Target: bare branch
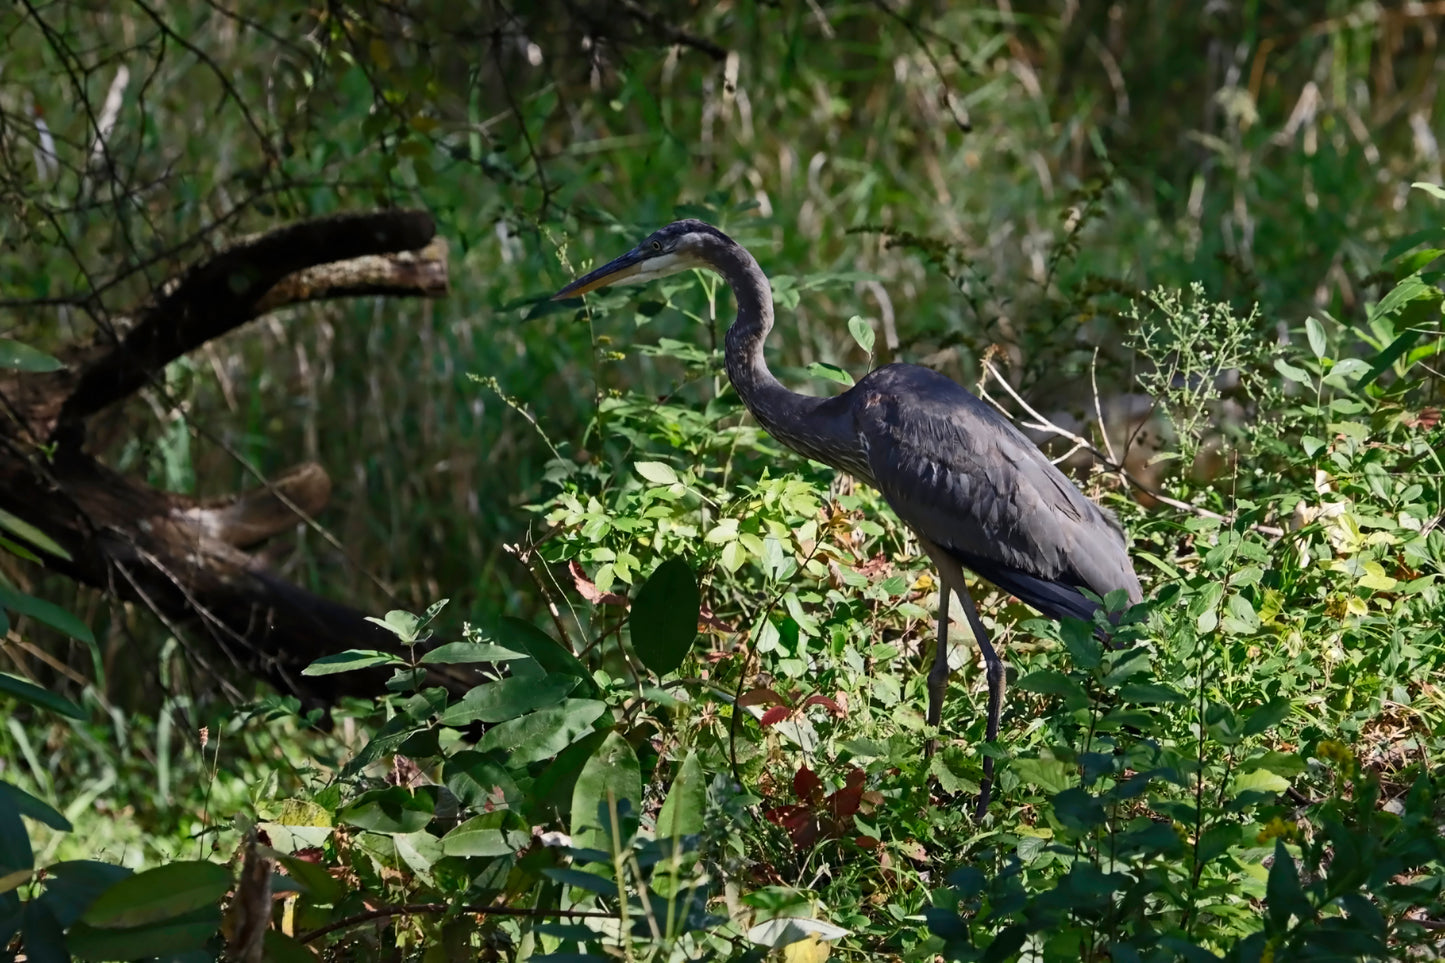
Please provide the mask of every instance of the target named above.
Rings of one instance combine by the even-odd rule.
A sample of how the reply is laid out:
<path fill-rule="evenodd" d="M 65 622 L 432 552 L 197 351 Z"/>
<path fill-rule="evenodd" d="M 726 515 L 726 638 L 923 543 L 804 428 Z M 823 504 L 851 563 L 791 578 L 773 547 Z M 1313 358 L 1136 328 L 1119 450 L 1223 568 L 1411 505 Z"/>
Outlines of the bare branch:
<path fill-rule="evenodd" d="M 136 324 L 119 343 L 84 367 L 61 412 L 58 427 L 74 424 L 135 392 L 163 369 L 166 364 L 250 320 L 262 310 L 263 298 L 289 275 L 322 265 L 364 257 L 421 249 L 434 237 L 435 227 L 429 212 L 400 211 L 335 217 L 297 223 L 237 244 L 192 268 L 179 281 L 171 283 L 157 303 L 141 313 Z"/>

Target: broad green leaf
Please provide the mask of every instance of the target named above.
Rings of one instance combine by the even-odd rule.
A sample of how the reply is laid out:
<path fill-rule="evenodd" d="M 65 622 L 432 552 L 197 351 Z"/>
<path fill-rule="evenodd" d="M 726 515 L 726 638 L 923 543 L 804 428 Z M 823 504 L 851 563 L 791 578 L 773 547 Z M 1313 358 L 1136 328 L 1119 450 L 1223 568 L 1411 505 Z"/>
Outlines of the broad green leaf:
<path fill-rule="evenodd" d="M 1284 698 L 1275 698 L 1253 710 L 1245 719 L 1241 732 L 1243 736 L 1258 735 L 1274 727 L 1288 715 L 1291 709 L 1291 700 Z"/>
<path fill-rule="evenodd" d="M 7 794 L 0 794 L 0 877 L 9 877 L 12 873 L 23 872 L 29 873 L 34 867 L 34 857 L 27 830 L 23 822 L 20 809 L 15 798 Z"/>
<path fill-rule="evenodd" d="M 1305 321 L 1305 327 L 1307 338 L 1311 351 L 1317 359 L 1322 359 L 1328 346 L 1321 321 L 1310 315 Z"/>
<path fill-rule="evenodd" d="M 574 655 L 555 640 L 529 622 L 512 617 L 504 617 L 499 621 L 497 629 L 498 641 L 509 648 L 526 652 L 547 674 L 560 673 L 575 676 L 583 681 L 584 692 L 594 694 L 597 690 L 590 673 Z"/>
<path fill-rule="evenodd" d="M 1289 781 L 1283 777 L 1267 769 L 1257 769 L 1236 775 L 1232 783 L 1233 789 L 1236 794 L 1252 791 L 1257 791 L 1269 793 L 1277 793 L 1285 791 L 1289 786 Z"/>
<path fill-rule="evenodd" d="M 530 844 L 532 836 L 515 825 L 516 815 L 505 811 L 477 815 L 448 832 L 441 840 L 441 849 L 447 856 L 470 857 L 488 857 L 509 855 L 518 852 Z M 509 821 L 513 823 L 512 828 L 506 828 Z"/>
<path fill-rule="evenodd" d="M 41 900 L 31 900 L 24 909 L 23 940 L 26 963 L 69 963 L 71 958 L 66 947 L 64 928 L 52 911 L 50 905 Z"/>
<path fill-rule="evenodd" d="M 612 897 L 618 897 L 618 888 L 615 879 L 577 869 L 565 868 L 545 868 L 543 874 L 565 885 Z"/>
<path fill-rule="evenodd" d="M 1305 385 L 1311 384 L 1311 379 L 1308 372 L 1281 359 L 1275 359 L 1274 366 L 1277 371 L 1288 380 Z"/>
<path fill-rule="evenodd" d="M 74 828 L 66 818 L 47 803 L 22 789 L 4 781 L 0 781 L 0 794 L 8 794 L 14 807 L 21 815 L 35 820 L 57 831 L 70 832 Z"/>
<path fill-rule="evenodd" d="M 386 788 L 368 791 L 340 810 L 337 815 L 340 822 L 379 833 L 412 833 L 422 830 L 431 821 L 434 811 L 434 801 L 430 795 L 415 793 L 401 786 L 391 786 Z"/>
<path fill-rule="evenodd" d="M 855 381 L 848 372 L 837 366 L 820 362 L 814 362 L 805 367 L 808 374 L 847 386 L 851 386 Z"/>
<path fill-rule="evenodd" d="M 872 355 L 875 342 L 875 333 L 870 323 L 861 316 L 855 315 L 847 321 L 847 328 L 855 341 L 866 354 Z"/>
<path fill-rule="evenodd" d="M 549 758 L 590 733 L 607 708 L 604 702 L 582 699 L 568 699 L 558 705 L 545 707 L 522 717 L 502 723 L 488 730 L 477 744 L 480 751 L 498 750 L 507 751 L 511 765 L 523 765 Z"/>
<path fill-rule="evenodd" d="M 468 691 L 462 699 L 449 706 L 439 717 L 440 724 L 454 727 L 467 725 L 473 722 L 499 723 L 514 719 L 534 710 L 560 702 L 579 686 L 580 680 L 570 675 L 547 675 L 540 679 L 524 677 L 509 677 L 498 681 L 481 684 Z"/>
<path fill-rule="evenodd" d="M 1441 292 L 1422 278 L 1418 271 L 1401 279 L 1368 313 L 1371 318 L 1388 318 L 1408 303 L 1420 299 L 1438 301 L 1441 297 Z"/>
<path fill-rule="evenodd" d="M 43 373 L 59 370 L 65 366 L 56 358 L 26 344 L 5 338 L 0 338 L 0 368 L 32 373 Z"/>
<path fill-rule="evenodd" d="M 108 961 L 143 959 L 157 957 L 172 958 L 181 954 L 204 950 L 220 928 L 221 914 L 218 906 L 206 906 L 198 909 L 153 923 L 131 927 L 99 927 L 81 920 L 71 927 L 67 934 L 67 948 L 74 958 L 87 961 Z"/>
<path fill-rule="evenodd" d="M 73 560 L 71 555 L 50 537 L 28 522 L 0 508 L 0 529 L 6 530 L 41 550 L 67 561 Z"/>
<path fill-rule="evenodd" d="M 1374 358 L 1367 373 L 1360 380 L 1358 387 L 1362 389 L 1373 383 L 1382 374 L 1393 366 L 1399 358 L 1412 348 L 1420 339 L 1423 332 L 1420 328 L 1408 327 L 1380 352 Z"/>
<path fill-rule="evenodd" d="M 1021 782 L 1038 787 L 1050 795 L 1060 793 L 1078 782 L 1078 774 L 1074 767 L 1058 759 L 1021 757 L 1011 761 L 1009 769 Z"/>
<path fill-rule="evenodd" d="M 445 764 L 445 785 L 463 806 L 479 811 L 491 805 L 517 805 L 522 799 L 522 795 L 512 777 L 495 756 L 473 750 L 463 750 L 450 755 Z"/>
<path fill-rule="evenodd" d="M 701 761 L 696 752 L 690 752 L 681 765 L 661 809 L 656 822 L 657 836 L 675 838 L 701 833 L 704 827 L 706 804 L 706 778 Z"/>
<path fill-rule="evenodd" d="M 81 916 L 82 921 L 90 926 L 106 929 L 136 927 L 184 916 L 196 910 L 217 907 L 232 884 L 232 874 L 225 866 L 205 861 L 177 861 L 121 879 L 103 891 Z"/>
<path fill-rule="evenodd" d="M 634 464 L 634 468 L 644 479 L 659 485 L 669 485 L 676 484 L 678 480 L 677 476 L 673 468 L 665 463 L 656 461 L 641 461 Z"/>
<path fill-rule="evenodd" d="M 433 865 L 445 855 L 440 839 L 425 830 L 419 830 L 409 833 L 400 833 L 392 835 L 392 841 L 398 857 L 414 872 L 423 877 L 430 877 Z"/>
<path fill-rule="evenodd" d="M 528 658 L 527 654 L 489 643 L 453 642 L 442 645 L 423 654 L 419 660 L 420 664 L 484 664 Z"/>
<path fill-rule="evenodd" d="M 1160 704 L 1177 703 L 1186 701 L 1184 696 L 1171 686 L 1158 683 L 1128 682 L 1120 687 L 1119 695 L 1125 702 L 1143 704 Z"/>
<path fill-rule="evenodd" d="M 368 617 L 366 620 L 389 630 L 400 639 L 403 643 L 410 644 L 418 640 L 422 625 L 422 620 L 412 613 L 402 610 L 393 610 L 388 612 L 383 619 Z"/>
<path fill-rule="evenodd" d="M 639 761 L 631 746 L 620 733 L 611 732 L 584 766 L 573 789 L 570 830 L 574 847 L 594 849 L 609 853 L 627 850 L 642 806 L 642 787 Z M 619 824 L 612 825 L 610 813 L 625 800 L 629 803 L 626 816 L 618 809 Z M 605 811 L 608 820 L 599 825 Z"/>
<path fill-rule="evenodd" d="M 302 670 L 302 674 L 308 676 L 321 676 L 387 665 L 405 665 L 407 661 L 398 655 L 374 650 L 348 650 L 320 658 Z"/>
<path fill-rule="evenodd" d="M 1304 920 L 1312 918 L 1313 913 L 1300 883 L 1295 862 L 1288 852 L 1282 839 L 1276 838 L 1273 862 L 1269 871 L 1266 888 L 1266 905 L 1269 918 L 1276 928 L 1283 929 L 1288 923 L 1291 916 Z"/>
<path fill-rule="evenodd" d="M 0 606 L 16 613 L 30 617 L 70 637 L 90 645 L 94 645 L 94 638 L 88 626 L 78 618 L 60 606 L 12 589 L 0 582 Z"/>
<path fill-rule="evenodd" d="M 683 662 L 696 637 L 701 601 L 695 577 L 688 563 L 680 558 L 673 558 L 660 563 L 639 591 L 632 605 L 630 623 L 633 649 L 643 664 L 659 676 L 675 671 Z"/>
<path fill-rule="evenodd" d="M 56 695 L 25 680 L 5 673 L 0 673 L 0 694 L 8 695 L 29 704 L 80 720 L 87 719 L 86 713 L 74 703 L 60 696 Z"/>

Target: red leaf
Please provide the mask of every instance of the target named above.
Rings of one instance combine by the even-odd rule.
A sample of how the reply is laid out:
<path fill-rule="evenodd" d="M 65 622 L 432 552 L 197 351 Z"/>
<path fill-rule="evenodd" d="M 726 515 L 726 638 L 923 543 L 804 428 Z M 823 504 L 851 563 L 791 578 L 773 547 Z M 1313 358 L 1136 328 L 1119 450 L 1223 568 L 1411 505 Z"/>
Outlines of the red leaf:
<path fill-rule="evenodd" d="M 796 798 L 803 803 L 818 801 L 822 785 L 821 779 L 809 767 L 805 765 L 800 767 L 793 779 L 793 788 Z"/>
<path fill-rule="evenodd" d="M 760 723 L 762 727 L 766 728 L 776 724 L 786 719 L 792 714 L 793 710 L 786 706 L 776 706 L 767 710 L 761 718 Z"/>
<path fill-rule="evenodd" d="M 845 711 L 841 707 L 836 701 L 828 697 L 820 695 L 813 695 L 803 702 L 803 708 L 813 705 L 822 705 L 831 713 L 835 716 L 840 718 L 846 715 Z"/>
<path fill-rule="evenodd" d="M 624 596 L 611 592 L 601 592 L 593 582 L 586 577 L 585 573 L 575 559 L 568 562 L 568 570 L 573 579 L 575 588 L 585 600 L 596 605 L 626 605 L 627 601 Z"/>
<path fill-rule="evenodd" d="M 714 630 L 724 634 L 736 634 L 737 630 L 733 627 L 716 618 L 708 606 L 704 605 L 700 608 L 699 621 L 701 627 Z"/>
<path fill-rule="evenodd" d="M 750 690 L 738 698 L 737 706 L 744 707 L 755 705 L 768 704 L 778 706 L 786 706 L 787 702 L 781 695 L 774 691 L 769 689 L 759 687 Z"/>

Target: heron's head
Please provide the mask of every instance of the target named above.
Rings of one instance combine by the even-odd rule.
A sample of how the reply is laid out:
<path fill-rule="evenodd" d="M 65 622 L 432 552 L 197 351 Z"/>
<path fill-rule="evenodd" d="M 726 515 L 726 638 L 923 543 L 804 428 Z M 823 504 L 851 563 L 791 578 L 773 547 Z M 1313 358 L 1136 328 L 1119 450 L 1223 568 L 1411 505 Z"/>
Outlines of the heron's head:
<path fill-rule="evenodd" d="M 553 296 L 553 300 L 575 297 L 605 287 L 617 284 L 640 284 L 686 270 L 711 266 L 714 260 L 710 253 L 732 243 L 721 231 L 699 220 L 687 219 L 669 224 L 650 235 L 632 250 L 569 284 Z"/>

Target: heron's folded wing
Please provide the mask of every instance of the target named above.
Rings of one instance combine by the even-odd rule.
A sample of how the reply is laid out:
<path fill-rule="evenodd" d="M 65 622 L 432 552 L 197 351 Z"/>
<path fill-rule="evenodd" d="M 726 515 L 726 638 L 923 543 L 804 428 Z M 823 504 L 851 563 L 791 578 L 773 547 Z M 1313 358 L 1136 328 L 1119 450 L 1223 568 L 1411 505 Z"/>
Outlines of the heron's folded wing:
<path fill-rule="evenodd" d="M 1068 614 L 1087 618 L 1096 607 L 1077 590 L 1086 587 L 1100 595 L 1122 587 L 1137 601 L 1140 591 L 1117 523 L 1076 488 L 1005 418 L 951 381 L 924 368 L 904 368 L 903 373 L 860 393 L 854 419 L 875 483 L 897 514 L 916 531 L 943 547 L 967 567 L 1055 618 Z"/>

